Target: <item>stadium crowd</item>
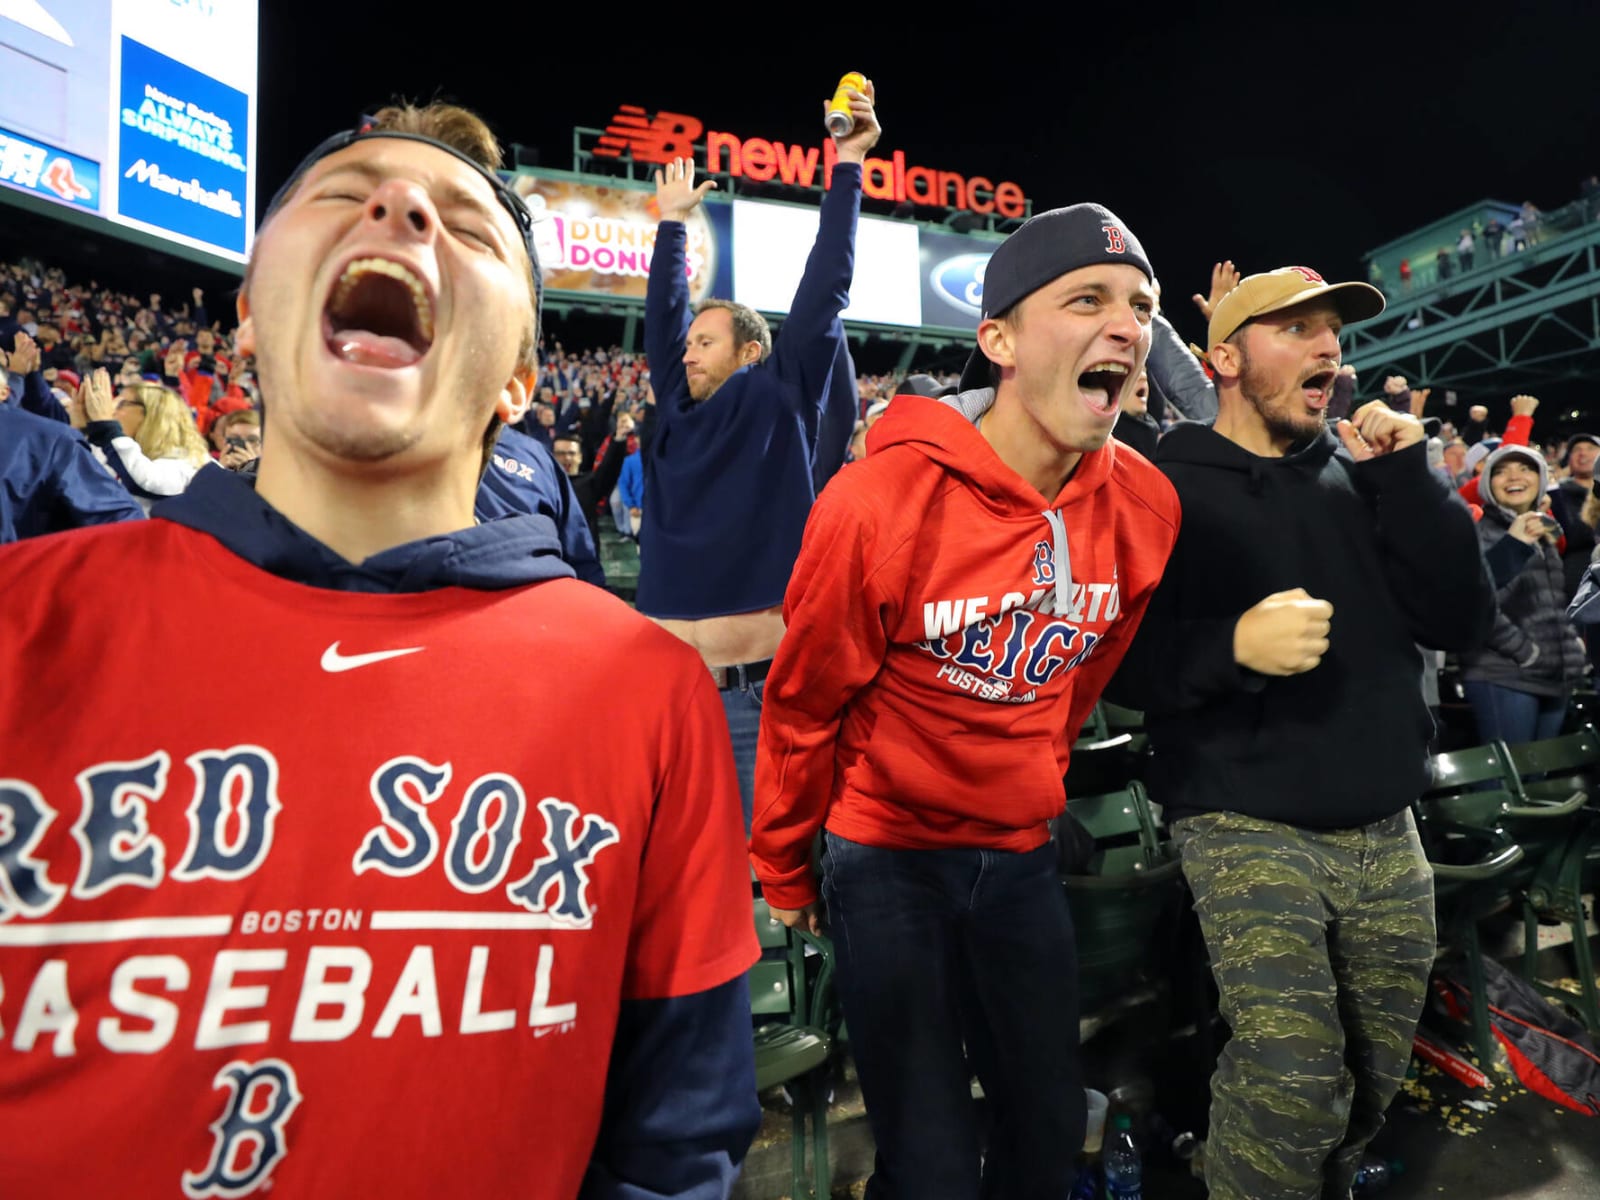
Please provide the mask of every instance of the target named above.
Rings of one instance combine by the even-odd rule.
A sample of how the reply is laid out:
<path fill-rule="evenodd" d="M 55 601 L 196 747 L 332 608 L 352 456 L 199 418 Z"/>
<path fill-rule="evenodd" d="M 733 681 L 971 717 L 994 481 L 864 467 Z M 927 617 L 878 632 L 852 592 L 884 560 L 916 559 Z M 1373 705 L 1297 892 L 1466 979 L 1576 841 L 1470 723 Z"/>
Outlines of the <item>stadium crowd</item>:
<path fill-rule="evenodd" d="M 510 1148 L 537 1128 L 551 1150 L 541 1196 L 725 1196 L 755 1127 L 749 1003 L 751 868 L 771 919 L 830 950 L 876 1144 L 877 1197 L 1069 1196 L 1087 1117 L 1077 1058 L 1078 963 L 1054 838 L 1073 739 L 1106 693 L 1146 713 L 1161 772 L 1151 780 L 1194 892 L 1232 1040 L 1213 1082 L 1208 1183 L 1216 1200 L 1345 1195 L 1403 1074 L 1435 947 L 1432 882 L 1411 815 L 1431 733 L 1417 670 L 1447 651 L 1486 742 L 1552 736 L 1600 653 L 1568 616 L 1597 558 L 1596 434 L 1535 440 L 1536 397 L 1516 395 L 1500 428 L 1479 403 L 1444 421 L 1403 377 L 1362 382 L 1340 362 L 1339 331 L 1382 310 L 1378 292 L 1294 266 L 1245 275 L 1223 262 L 1196 303 L 1208 334 L 1192 353 L 1165 318 L 1147 249 L 1114 213 L 1087 202 L 1038 214 L 1000 244 L 987 270 L 984 317 L 962 371 L 901 377 L 858 373 L 844 329 L 864 157 L 880 133 L 871 83 L 854 91 L 813 253 L 782 327 L 729 300 L 689 304 L 684 229 L 709 187 L 681 160 L 656 174 L 659 223 L 640 353 L 539 338 L 534 240 L 487 132 L 457 110 L 395 108 L 316 150 L 267 211 L 235 327 L 226 332 L 198 288 L 181 305 L 115 292 L 30 259 L 0 267 L 0 531 L 7 677 L 40 679 L 58 659 L 148 680 L 187 613 L 261 634 L 251 679 L 184 679 L 105 743 L 77 682 L 35 706 L 15 684 L 0 686 L 0 918 L 110 920 L 149 913 L 124 897 L 191 888 L 203 905 L 299 910 L 309 881 L 391 923 L 312 950 L 300 1001 L 213 981 L 193 1055 L 153 1062 L 147 1115 L 81 1162 L 85 1193 L 164 1194 L 182 1164 L 189 1194 L 242 1194 L 274 1171 L 355 1194 L 508 1194 Z M 8 1065 L 56 1048 L 23 1089 L 0 1067 L 0 1102 L 19 1149 L 0 1169 L 19 1195 L 63 1168 L 42 1129 L 99 1100 L 92 1053 L 164 1048 L 192 967 L 182 957 L 73 960 L 155 1030 L 66 1019 L 65 972 L 23 941 L 6 946 Z M 352 1087 L 417 1097 L 452 1164 L 403 1153 L 377 1166 L 365 1143 L 384 1138 Z M 639 545 L 638 615 L 593 589 L 608 528 Z M 516 1097 L 517 1120 L 485 1120 L 482 1096 L 518 1065 L 562 1081 L 561 1094 Z M 352 995 L 383 974 L 396 982 L 354 1084 L 343 1044 L 363 1019 Z M 49 602 L 115 570 L 128 586 L 64 622 Z M 186 760 L 202 781 L 187 815 L 148 803 Z M 233 1107 L 176 1134 L 157 1125 L 173 1093 L 195 1117 L 227 1086 Z M 461 1034 L 439 1038 L 445 972 L 460 972 Z M 41 815 L 74 778 L 88 808 L 78 824 Z M 474 942 L 397 950 L 400 929 L 472 934 Z M 447 835 L 437 813 L 455 772 L 473 778 Z M 986 1150 L 970 1106 L 974 1070 L 993 1109 Z M 1323 901 L 1335 893 L 1349 922 L 1330 950 Z M 223 1069 L 199 1051 L 269 1041 Z M 76 846 L 85 864 L 68 899 L 58 865 Z M 322 654 L 312 684 L 284 664 L 311 647 Z M 228 1006 L 271 1014 L 256 1026 L 221 1023 Z M 524 1012 L 539 1036 L 502 1053 Z M 202 1172 L 193 1149 L 209 1125 L 217 1150 Z M 527 963 L 526 995 L 493 973 Z M 257 956 L 228 970 L 279 971 L 283 961 Z M 411 671 L 401 695 L 373 666 Z"/>

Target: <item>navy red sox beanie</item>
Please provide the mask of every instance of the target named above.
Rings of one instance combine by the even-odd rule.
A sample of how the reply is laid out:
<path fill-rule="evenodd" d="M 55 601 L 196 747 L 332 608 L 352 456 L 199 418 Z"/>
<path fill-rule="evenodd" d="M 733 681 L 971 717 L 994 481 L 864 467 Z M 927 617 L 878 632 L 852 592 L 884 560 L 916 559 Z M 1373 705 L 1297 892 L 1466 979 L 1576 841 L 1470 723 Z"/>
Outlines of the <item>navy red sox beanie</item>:
<path fill-rule="evenodd" d="M 1102 263 L 1124 263 L 1134 266 L 1154 281 L 1153 271 L 1139 241 L 1111 211 L 1096 203 L 1081 203 L 1034 215 L 997 247 L 985 269 L 982 303 L 984 319 L 1001 315 L 1030 294 L 1070 271 Z M 959 387 L 963 391 L 990 386 L 991 362 L 978 347 L 974 349 L 963 371 Z"/>

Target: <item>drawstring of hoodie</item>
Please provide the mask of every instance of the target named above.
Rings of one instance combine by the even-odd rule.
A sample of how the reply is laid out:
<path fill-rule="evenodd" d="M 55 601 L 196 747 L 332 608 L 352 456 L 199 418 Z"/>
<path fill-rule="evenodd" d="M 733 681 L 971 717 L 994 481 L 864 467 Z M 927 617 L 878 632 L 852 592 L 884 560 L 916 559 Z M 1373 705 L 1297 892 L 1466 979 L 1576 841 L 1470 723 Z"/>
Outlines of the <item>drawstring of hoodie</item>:
<path fill-rule="evenodd" d="M 1262 493 L 1264 485 L 1264 476 L 1260 464 L 1255 457 L 1251 456 L 1248 463 L 1248 475 L 1247 490 L 1249 494 L 1258 496 Z"/>
<path fill-rule="evenodd" d="M 1069 547 L 1064 519 L 1059 511 L 1048 509 L 1041 513 L 1053 531 L 1055 574 L 1054 610 L 1057 616 L 1065 616 L 1070 605 L 1073 593 Z"/>

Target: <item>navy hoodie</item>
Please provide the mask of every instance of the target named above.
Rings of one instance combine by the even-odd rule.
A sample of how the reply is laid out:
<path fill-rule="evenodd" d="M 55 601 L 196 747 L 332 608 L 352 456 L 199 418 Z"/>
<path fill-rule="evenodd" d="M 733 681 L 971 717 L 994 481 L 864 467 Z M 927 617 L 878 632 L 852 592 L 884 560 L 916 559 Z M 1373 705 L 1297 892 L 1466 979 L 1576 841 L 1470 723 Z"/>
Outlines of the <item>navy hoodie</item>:
<path fill-rule="evenodd" d="M 69 426 L 40 417 L 7 403 L 0 403 L 0 543 L 84 526 L 143 518 L 143 510 L 128 492 L 102 466 L 83 437 Z"/>
<path fill-rule="evenodd" d="M 1482 557 L 1471 513 L 1438 472 L 1428 469 L 1424 444 L 1356 464 L 1328 432 L 1283 458 L 1257 457 L 1203 424 L 1179 424 L 1162 439 L 1155 462 L 1177 488 L 1184 520 L 1174 552 L 1109 697 L 1144 709 L 1153 750 L 1151 791 L 1171 819 L 1222 809 L 1307 828 L 1334 829 L 1368 824 L 1402 811 L 1426 787 L 1432 722 L 1421 692 L 1422 661 L 1417 646 L 1460 651 L 1484 641 L 1496 611 L 1493 585 Z M 1232 639 L 1239 616 L 1268 595 L 1297 588 L 1333 605 L 1329 651 L 1312 671 L 1284 678 L 1261 675 L 1235 664 Z"/>
<path fill-rule="evenodd" d="M 689 997 L 622 1001 L 607 1077 L 604 1115 L 583 1193 L 584 1200 L 718 1200 L 726 1196 L 761 1116 L 748 1084 L 753 1069 L 748 985 L 744 975 Z M 199 472 L 186 492 L 156 505 L 151 515 L 209 534 L 234 553 L 270 573 L 310 586 L 357 592 L 417 592 L 452 586 L 496 590 L 570 576 L 553 523 L 545 516 L 514 516 L 396 547 L 352 564 L 286 519 L 256 495 L 253 478 L 208 465 Z"/>
<path fill-rule="evenodd" d="M 599 563 L 592 531 L 568 477 L 557 465 L 549 449 L 540 441 L 509 427 L 501 430 L 475 499 L 474 511 L 478 521 L 487 522 L 522 515 L 545 515 L 555 524 L 563 558 L 573 567 L 578 578 L 598 586 L 605 586 L 604 570 Z"/>
<path fill-rule="evenodd" d="M 647 289 L 644 338 L 656 403 L 645 453 L 638 610 L 655 618 L 696 619 L 764 610 L 781 605 L 811 507 L 821 484 L 842 464 L 859 403 L 841 316 L 849 298 L 862 177 L 859 164 L 838 163 L 822 203 L 818 234 L 792 304 L 766 361 L 735 371 L 707 401 L 692 401 L 682 360 L 692 315 L 685 263 L 687 232 L 683 222 L 663 221 L 658 228 Z"/>

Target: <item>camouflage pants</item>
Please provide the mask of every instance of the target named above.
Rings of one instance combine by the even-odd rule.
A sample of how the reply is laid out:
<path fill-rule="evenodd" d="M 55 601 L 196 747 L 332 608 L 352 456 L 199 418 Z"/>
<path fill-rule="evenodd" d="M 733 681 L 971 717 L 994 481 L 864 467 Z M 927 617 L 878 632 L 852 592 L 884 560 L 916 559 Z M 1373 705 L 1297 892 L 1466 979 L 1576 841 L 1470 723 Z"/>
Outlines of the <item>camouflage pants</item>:
<path fill-rule="evenodd" d="M 1347 1200 L 1361 1156 L 1404 1077 L 1436 945 L 1431 875 L 1409 811 L 1361 828 L 1318 832 L 1221 811 L 1175 821 L 1173 833 L 1194 898 L 1221 999 L 1221 1011 L 1232 1030 L 1213 1079 L 1205 1174 L 1211 1200 Z"/>

